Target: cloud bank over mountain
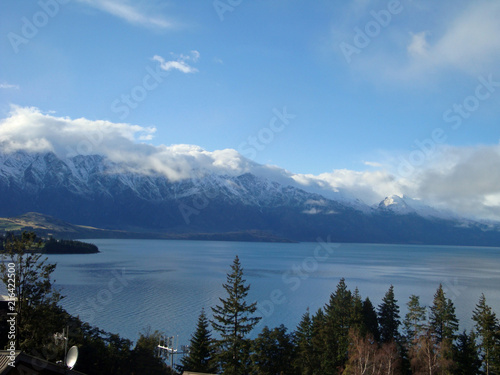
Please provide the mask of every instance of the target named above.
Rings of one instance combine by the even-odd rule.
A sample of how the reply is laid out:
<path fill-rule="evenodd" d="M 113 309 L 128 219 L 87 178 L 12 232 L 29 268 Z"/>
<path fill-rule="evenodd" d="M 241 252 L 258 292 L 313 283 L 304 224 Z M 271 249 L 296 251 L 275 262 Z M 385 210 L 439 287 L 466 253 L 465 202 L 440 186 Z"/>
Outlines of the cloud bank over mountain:
<path fill-rule="evenodd" d="M 411 175 L 398 175 L 398 162 L 366 162 L 368 169 L 360 171 L 342 169 L 315 175 L 294 173 L 276 166 L 258 164 L 246 158 L 233 149 L 209 151 L 194 145 L 152 145 L 152 141 L 156 130 L 154 127 L 143 127 L 138 125 L 80 118 L 59 117 L 51 113 L 44 113 L 37 108 L 13 106 L 9 115 L 0 121 L 0 151 L 6 153 L 22 150 L 29 152 L 53 152 L 64 159 L 79 155 L 104 155 L 113 162 L 121 163 L 132 171 L 145 174 L 155 172 L 163 174 L 171 181 L 201 177 L 206 174 L 237 176 L 248 172 L 287 185 L 291 185 L 338 200 L 360 200 L 372 206 L 390 195 L 408 196 L 421 200 L 439 208 L 453 211 L 463 216 L 500 220 L 500 172 L 496 166 L 500 165 L 500 148 L 499 144 L 470 147 L 458 147 L 442 146 L 422 163 L 413 167 Z"/>

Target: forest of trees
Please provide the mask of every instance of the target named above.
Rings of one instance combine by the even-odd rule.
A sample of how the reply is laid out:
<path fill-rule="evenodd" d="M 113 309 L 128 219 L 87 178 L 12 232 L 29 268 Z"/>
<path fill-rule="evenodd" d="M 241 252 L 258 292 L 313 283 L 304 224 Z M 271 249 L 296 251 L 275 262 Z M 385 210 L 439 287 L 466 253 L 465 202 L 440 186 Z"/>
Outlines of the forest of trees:
<path fill-rule="evenodd" d="M 290 332 L 282 325 L 275 328 L 264 327 L 260 333 L 253 332 L 259 321 L 256 302 L 246 301 L 250 287 L 243 278 L 243 267 L 236 256 L 223 287 L 225 293 L 217 305 L 211 308 L 211 320 L 205 310 L 201 310 L 196 329 L 191 338 L 189 354 L 183 357 L 180 365 L 173 369 L 169 368 L 158 352 L 157 346 L 162 333 L 148 329 L 141 333 L 135 345 L 129 340 L 101 330 L 67 313 L 59 304 L 62 297 L 50 278 L 57 265 L 48 263 L 41 254 L 25 251 L 41 245 L 33 233 L 24 233 L 7 241 L 4 250 L 4 262 L 0 263 L 0 275 L 6 287 L 9 283 L 8 263 L 16 264 L 15 287 L 17 320 L 16 347 L 30 354 L 56 362 L 64 357 L 64 347 L 54 342 L 54 334 L 69 326 L 68 346 L 78 345 L 80 354 L 75 370 L 89 374 L 175 374 L 184 371 L 230 374 L 292 374 L 317 375 L 406 374 L 423 375 L 444 374 L 473 375 L 477 374 L 500 375 L 500 327 L 498 319 L 482 294 L 473 312 L 474 329 L 469 332 L 460 331 L 453 302 L 446 295 L 441 284 L 437 287 L 432 305 L 428 307 L 422 305 L 418 296 L 412 295 L 406 303 L 407 312 L 403 318 L 391 285 L 379 305 L 375 306 L 368 297 L 363 299 L 357 289 L 348 290 L 345 280 L 341 279 L 324 307 L 315 312 L 306 311 L 296 329 Z M 7 347 L 8 328 L 5 315 L 0 320 L 0 347 Z"/>
<path fill-rule="evenodd" d="M 37 252 L 45 254 L 90 254 L 99 252 L 98 248 L 96 245 L 80 241 L 74 240 L 55 239 L 51 237 L 47 239 L 38 238 L 36 244 L 30 248 L 25 249 L 25 252 Z M 0 252 L 5 251 L 5 244 L 8 242 L 12 242 L 19 235 L 12 232 L 8 232 L 4 235 L 0 235 Z"/>
<path fill-rule="evenodd" d="M 260 318 L 254 316 L 256 305 L 245 300 L 250 286 L 245 284 L 241 265 L 237 256 L 223 286 L 227 293 L 227 299 L 220 298 L 221 304 L 212 309 L 214 319 L 209 321 L 204 310 L 200 315 L 196 331 L 192 337 L 190 354 L 183 359 L 181 369 L 208 373 L 273 375 L 277 374 L 318 375 L 383 375 L 409 374 L 418 375 L 452 375 L 500 374 L 500 327 L 498 319 L 482 294 L 473 313 L 474 330 L 460 332 L 453 302 L 446 295 L 441 284 L 437 287 L 431 307 L 422 306 L 418 296 L 412 295 L 407 303 L 407 312 L 404 317 L 400 317 L 400 310 L 392 284 L 379 305 L 375 307 L 368 297 L 363 300 L 358 290 L 351 291 L 346 287 L 345 279 L 341 279 L 327 304 L 313 314 L 307 310 L 295 330 L 289 333 L 284 325 L 271 329 L 265 326 L 253 341 L 247 337 Z M 210 326 L 218 337 L 213 337 Z"/>

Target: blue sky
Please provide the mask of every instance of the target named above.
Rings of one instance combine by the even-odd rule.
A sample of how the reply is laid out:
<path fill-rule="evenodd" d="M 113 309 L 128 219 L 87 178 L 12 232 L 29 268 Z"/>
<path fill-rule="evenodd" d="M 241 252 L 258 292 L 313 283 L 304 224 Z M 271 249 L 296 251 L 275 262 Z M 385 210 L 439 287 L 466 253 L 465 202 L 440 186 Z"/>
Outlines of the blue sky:
<path fill-rule="evenodd" d="M 358 196 L 370 202 L 390 194 L 407 194 L 465 212 L 480 203 L 479 216 L 496 218 L 500 213 L 500 185 L 496 175 L 488 172 L 500 162 L 498 126 L 500 107 L 500 2 L 490 0 L 394 1 L 356 0 L 345 2 L 319 1 L 265 1 L 235 0 L 198 1 L 64 0 L 19 1 L 7 0 L 0 3 L 0 118 L 11 123 L 30 117 L 20 109 L 32 108 L 30 114 L 71 121 L 84 118 L 88 123 L 103 121 L 144 129 L 146 134 L 132 136 L 135 143 L 145 142 L 156 146 L 185 144 L 196 145 L 209 152 L 231 148 L 257 163 L 277 166 L 298 175 L 320 178 L 334 188 L 369 189 Z"/>

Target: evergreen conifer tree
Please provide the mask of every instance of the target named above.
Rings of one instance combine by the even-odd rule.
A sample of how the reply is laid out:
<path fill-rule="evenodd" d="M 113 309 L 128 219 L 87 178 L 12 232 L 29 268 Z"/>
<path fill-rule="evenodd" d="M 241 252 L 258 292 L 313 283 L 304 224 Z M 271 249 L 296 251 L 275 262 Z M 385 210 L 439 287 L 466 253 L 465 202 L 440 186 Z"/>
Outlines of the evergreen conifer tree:
<path fill-rule="evenodd" d="M 227 294 L 227 298 L 220 298 L 221 304 L 212 309 L 213 313 L 212 328 L 220 334 L 221 339 L 217 341 L 218 351 L 217 358 L 222 371 L 228 375 L 245 374 L 249 361 L 249 343 L 246 337 L 258 323 L 261 318 L 252 316 L 257 309 L 256 302 L 248 304 L 246 300 L 250 287 L 243 278 L 243 269 L 239 260 L 237 255 L 231 267 L 232 272 L 227 275 L 227 281 L 223 286 Z"/>
<path fill-rule="evenodd" d="M 373 337 L 376 341 L 380 341 L 380 335 L 378 323 L 377 313 L 370 299 L 367 297 L 363 302 L 362 311 L 363 319 L 366 332 L 362 332 L 365 334 L 367 333 L 373 335 Z"/>
<path fill-rule="evenodd" d="M 425 328 L 426 314 L 426 308 L 420 305 L 420 301 L 419 296 L 411 295 L 409 300 L 407 306 L 408 311 L 403 322 L 404 332 L 406 341 L 409 346 L 422 332 Z"/>
<path fill-rule="evenodd" d="M 297 327 L 294 338 L 294 342 L 296 349 L 296 354 L 293 362 L 296 372 L 305 375 L 311 375 L 314 373 L 313 346 L 313 327 L 310 315 L 309 308 L 303 316 Z"/>
<path fill-rule="evenodd" d="M 430 326 L 433 332 L 436 336 L 437 342 L 440 343 L 444 340 L 449 340 L 451 344 L 455 338 L 458 327 L 458 320 L 455 313 L 455 308 L 453 303 L 450 298 L 446 298 L 442 285 L 440 284 L 434 296 L 433 304 L 430 309 Z"/>
<path fill-rule="evenodd" d="M 494 368 L 495 364 L 500 365 L 500 352 L 498 352 L 498 346 L 500 346 L 499 337 L 499 332 L 500 328 L 496 314 L 492 311 L 491 307 L 487 305 L 485 296 L 482 294 L 474 311 L 472 319 L 475 321 L 475 326 L 477 333 L 481 340 L 480 347 L 482 354 L 482 358 L 485 374 L 488 375 L 492 373 L 492 368 Z"/>
<path fill-rule="evenodd" d="M 350 320 L 350 328 L 357 330 L 359 332 L 366 332 L 366 327 L 364 326 L 363 307 L 363 302 L 361 296 L 357 287 L 356 287 L 352 296 L 352 311 L 350 315 L 351 316 Z"/>
<path fill-rule="evenodd" d="M 263 375 L 288 374 L 292 374 L 292 362 L 294 355 L 294 346 L 291 335 L 287 333 L 287 328 L 283 325 L 271 330 L 266 326 L 253 342 L 252 347 L 252 373 Z"/>
<path fill-rule="evenodd" d="M 189 355 L 182 358 L 181 362 L 184 371 L 190 371 L 206 373 L 212 373 L 216 371 L 216 367 L 214 363 L 214 352 L 213 343 L 209 329 L 209 323 L 204 310 L 203 308 L 198 319 L 197 327 L 195 332 L 191 337 L 189 349 Z"/>
<path fill-rule="evenodd" d="M 325 306 L 325 330 L 324 334 L 325 340 L 325 350 L 323 354 L 323 365 L 325 370 L 325 374 L 336 374 L 345 364 L 348 358 L 349 332 L 352 322 L 353 301 L 352 294 L 347 288 L 343 277 L 338 284 L 335 292 L 331 295 L 329 303 Z"/>
<path fill-rule="evenodd" d="M 326 341 L 325 333 L 326 319 L 323 309 L 320 308 L 312 317 L 311 321 L 312 335 L 312 365 L 313 373 L 319 374 L 323 372 L 323 365 L 322 361 L 326 351 L 325 343 Z"/>
<path fill-rule="evenodd" d="M 399 332 L 398 330 L 401 323 L 400 322 L 399 307 L 395 298 L 393 285 L 391 285 L 389 289 L 385 295 L 378 309 L 378 319 L 379 323 L 380 333 L 381 342 L 386 343 L 399 339 Z"/>
<path fill-rule="evenodd" d="M 456 369 L 454 373 L 457 375 L 477 375 L 481 374 L 480 370 L 481 366 L 481 361 L 479 357 L 479 349 L 476 343 L 476 337 L 473 331 L 469 335 L 465 330 L 457 337 L 457 344 L 455 348 L 455 359 Z"/>

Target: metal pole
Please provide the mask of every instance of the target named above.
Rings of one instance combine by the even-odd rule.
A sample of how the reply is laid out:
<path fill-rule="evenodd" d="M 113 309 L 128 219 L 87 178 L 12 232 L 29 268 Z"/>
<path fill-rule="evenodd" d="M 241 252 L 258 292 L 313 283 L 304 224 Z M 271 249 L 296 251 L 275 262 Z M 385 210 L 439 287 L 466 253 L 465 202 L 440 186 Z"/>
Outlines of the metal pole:
<path fill-rule="evenodd" d="M 64 350 L 65 354 L 64 361 L 65 367 L 67 367 L 67 354 L 68 350 L 67 349 L 68 342 L 69 328 L 69 324 L 66 328 L 66 334 L 64 334 L 64 328 L 63 331 L 63 337 L 65 344 Z"/>
<path fill-rule="evenodd" d="M 172 336 L 171 339 L 172 339 L 171 354 L 171 368 L 173 371 L 173 360 L 174 356 L 173 352 L 174 348 L 173 350 L 174 344 L 174 336 Z"/>

